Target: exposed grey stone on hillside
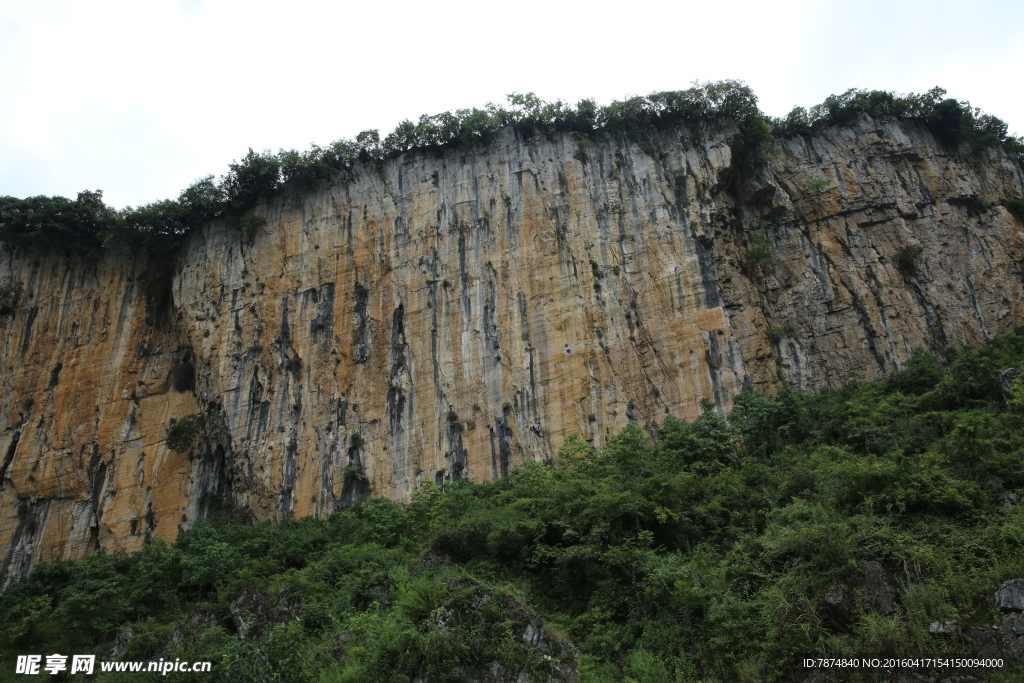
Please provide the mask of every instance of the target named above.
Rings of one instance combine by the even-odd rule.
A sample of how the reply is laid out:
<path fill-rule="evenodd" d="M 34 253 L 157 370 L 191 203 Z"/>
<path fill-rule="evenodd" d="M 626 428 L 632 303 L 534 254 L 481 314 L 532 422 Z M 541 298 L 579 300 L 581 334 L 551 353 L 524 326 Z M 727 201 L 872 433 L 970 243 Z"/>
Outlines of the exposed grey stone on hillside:
<path fill-rule="evenodd" d="M 106 657 L 107 661 L 112 661 L 118 659 L 124 652 L 127 647 L 134 639 L 138 634 L 137 628 L 129 626 L 119 632 L 115 639 L 114 645 L 108 653 Z"/>
<path fill-rule="evenodd" d="M 937 621 L 931 623 L 929 629 L 929 633 L 936 635 L 940 635 L 944 636 L 951 635 L 955 635 L 960 633 L 960 628 L 956 621 L 941 622 Z"/>
<path fill-rule="evenodd" d="M 836 629 L 843 631 L 848 630 L 851 623 L 852 613 L 852 605 L 846 591 L 842 588 L 837 588 L 824 595 L 819 602 L 817 610 L 823 619 Z"/>
<path fill-rule="evenodd" d="M 899 610 L 894 591 L 888 582 L 884 571 L 878 564 L 871 562 L 866 562 L 862 564 L 864 572 L 865 596 L 866 607 L 870 610 L 885 615 L 890 615 L 895 613 Z"/>
<path fill-rule="evenodd" d="M 1008 627 L 1016 636 L 1024 636 L 1024 613 L 1017 614 L 1013 613 L 1010 613 L 1007 618 L 1009 622 Z"/>
<path fill-rule="evenodd" d="M 1020 496 L 1015 493 L 1008 493 L 999 496 L 998 501 L 1002 504 L 1008 506 L 1016 505 L 1020 504 Z"/>
<path fill-rule="evenodd" d="M 239 638 L 243 640 L 257 640 L 262 637 L 269 626 L 287 623 L 297 618 L 301 612 L 303 605 L 302 598 L 290 594 L 286 589 L 282 589 L 277 600 L 270 600 L 256 589 L 245 589 L 231 605 L 230 609 Z"/>
<path fill-rule="evenodd" d="M 998 609 L 1006 611 L 1024 611 L 1024 579 L 1013 579 L 1003 583 L 995 594 L 996 606 Z"/>

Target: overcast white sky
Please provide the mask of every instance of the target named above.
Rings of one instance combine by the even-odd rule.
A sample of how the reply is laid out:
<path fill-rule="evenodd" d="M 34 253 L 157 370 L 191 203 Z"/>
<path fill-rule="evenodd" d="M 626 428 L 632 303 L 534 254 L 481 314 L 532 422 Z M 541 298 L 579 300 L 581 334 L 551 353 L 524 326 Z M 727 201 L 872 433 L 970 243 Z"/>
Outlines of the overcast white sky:
<path fill-rule="evenodd" d="M 919 0 L 631 2 L 597 3 L 521 0 L 514 2 L 319 2 L 308 0 L 0 0 L 0 195 L 74 195 L 82 189 L 103 189 L 107 202 L 120 207 L 172 197 L 199 176 L 225 173 L 228 163 L 253 149 L 308 148 L 377 127 L 384 134 L 403 118 L 502 101 L 507 93 L 533 91 L 548 100 L 592 97 L 603 103 L 629 95 L 686 88 L 695 80 L 739 79 L 753 87 L 765 112 L 781 116 L 797 104 L 807 107 L 851 87 L 920 92 L 937 85 L 1008 122 L 1012 133 L 1024 134 L 1024 2 Z"/>

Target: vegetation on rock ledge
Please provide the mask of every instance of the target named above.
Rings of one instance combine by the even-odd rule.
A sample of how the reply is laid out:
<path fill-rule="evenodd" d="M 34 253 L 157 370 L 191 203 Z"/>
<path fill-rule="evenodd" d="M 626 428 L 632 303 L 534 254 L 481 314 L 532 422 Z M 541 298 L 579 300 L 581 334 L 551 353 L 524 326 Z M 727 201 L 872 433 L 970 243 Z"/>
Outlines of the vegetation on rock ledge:
<path fill-rule="evenodd" d="M 1004 580 L 1024 577 L 1024 516 L 1019 495 L 1024 484 L 1024 385 L 1016 378 L 1024 364 L 1024 328 L 980 348 L 947 350 L 944 361 L 918 350 L 902 371 L 877 382 L 852 381 L 841 389 L 808 396 L 785 390 L 774 396 L 742 393 L 727 421 L 710 408 L 692 424 L 670 418 L 651 436 L 632 424 L 598 450 L 571 437 L 551 465 L 526 464 L 500 482 L 455 482 L 442 490 L 427 484 L 408 505 L 374 498 L 327 518 L 247 526 L 231 514 L 196 524 L 171 546 L 155 543 L 134 554 L 98 554 L 81 561 L 44 564 L 0 595 L 0 652 L 6 662 L 25 652 L 95 652 L 105 658 L 120 632 L 119 657 L 126 660 L 173 658 L 214 660 L 212 680 L 349 681 L 482 680 L 483 674 L 543 680 L 576 665 L 588 681 L 795 681 L 807 678 L 803 657 L 963 657 L 975 654 L 1003 618 L 993 607 L 993 594 Z M 816 681 L 891 681 L 892 671 L 860 668 L 821 670 Z M 1005 667 L 983 671 L 986 682 L 1018 680 L 1022 669 L 1004 653 Z M 914 673 L 944 678 L 969 671 L 923 668 Z M 958 622 L 942 635 L 928 633 L 932 622 Z M 123 673 L 95 679 L 128 680 Z"/>
<path fill-rule="evenodd" d="M 177 250 L 186 234 L 213 219 L 229 219 L 245 232 L 253 229 L 252 217 L 246 214 L 262 200 L 288 188 L 308 189 L 353 177 L 360 165 L 373 165 L 414 150 L 440 150 L 488 143 L 502 129 L 513 128 L 525 137 L 571 133 L 582 146 L 576 157 L 586 159 L 585 143 L 606 133 L 633 136 L 644 146 L 643 132 L 684 124 L 723 119 L 735 121 L 741 133 L 739 151 L 752 160 L 778 136 L 809 134 L 816 125 L 848 124 L 860 114 L 895 116 L 923 121 L 940 140 L 954 148 L 966 143 L 972 151 L 1000 145 L 1019 158 L 1024 154 L 1024 141 L 1008 135 L 1006 123 L 963 102 L 947 98 L 940 87 L 917 96 L 880 91 L 850 90 L 808 110 L 798 107 L 783 119 L 770 119 L 758 109 L 756 96 L 745 83 L 728 81 L 701 84 L 687 90 L 652 93 L 601 106 L 588 98 L 573 105 L 561 101 L 545 102 L 532 93 L 508 95 L 508 106 L 489 104 L 482 109 L 461 109 L 404 121 L 382 139 L 377 130 L 363 131 L 353 140 L 341 140 L 324 147 L 313 145 L 309 151 L 255 152 L 251 149 L 219 179 L 207 175 L 186 189 L 176 198 L 118 211 L 103 204 L 101 191 L 79 193 L 75 201 L 62 197 L 0 198 L 0 242 L 9 248 L 52 249 L 67 254 L 96 255 L 103 246 L 119 244 L 166 259 Z M 1003 202 L 1014 212 L 1019 198 L 1008 198 Z"/>

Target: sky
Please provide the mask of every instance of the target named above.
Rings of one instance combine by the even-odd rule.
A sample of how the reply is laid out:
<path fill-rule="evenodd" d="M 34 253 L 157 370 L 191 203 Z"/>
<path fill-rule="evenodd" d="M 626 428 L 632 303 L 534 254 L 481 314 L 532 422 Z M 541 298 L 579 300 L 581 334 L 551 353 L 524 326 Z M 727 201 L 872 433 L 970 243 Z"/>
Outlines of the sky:
<path fill-rule="evenodd" d="M 101 189 L 107 202 L 120 208 L 174 197 L 198 177 L 222 174 L 249 150 L 306 149 L 375 128 L 386 134 L 402 119 L 505 100 L 507 93 L 532 91 L 545 100 L 593 98 L 602 104 L 631 95 L 689 88 L 695 81 L 742 80 L 755 90 L 763 111 L 775 117 L 854 87 L 920 93 L 937 85 L 1008 122 L 1012 134 L 1024 135 L 1024 2 L 920 0 L 649 2 L 563 2 L 553 0 L 492 3 L 455 0 L 396 2 L 282 0 L 0 0 L 0 196 L 76 195 L 78 191 Z"/>

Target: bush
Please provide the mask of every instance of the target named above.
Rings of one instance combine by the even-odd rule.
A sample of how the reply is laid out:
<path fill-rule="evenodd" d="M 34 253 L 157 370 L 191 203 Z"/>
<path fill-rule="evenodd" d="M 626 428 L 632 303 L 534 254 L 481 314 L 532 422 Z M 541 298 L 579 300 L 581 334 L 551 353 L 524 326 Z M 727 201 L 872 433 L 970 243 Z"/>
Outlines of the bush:
<path fill-rule="evenodd" d="M 285 188 L 314 189 L 334 179 L 344 181 L 352 178 L 359 164 L 376 164 L 414 150 L 436 150 L 488 143 L 500 129 L 512 127 L 525 136 L 571 132 L 580 143 L 607 132 L 635 136 L 642 131 L 717 119 L 732 119 L 740 126 L 746 150 L 755 150 L 771 140 L 771 132 L 750 87 L 735 80 L 701 84 L 687 90 L 654 93 L 601 107 L 591 100 L 582 100 L 573 106 L 561 101 L 545 102 L 532 93 L 507 95 L 508 107 L 491 104 L 482 109 L 461 109 L 404 121 L 382 140 L 377 130 L 362 131 L 354 141 L 340 140 L 326 147 L 314 146 L 308 151 L 249 151 L 240 161 L 231 162 L 227 173 L 218 180 L 208 175 L 189 186 L 176 198 L 118 211 L 103 204 L 101 192 L 81 192 L 74 201 L 60 197 L 0 198 L 0 240 L 10 248 L 55 249 L 69 255 L 95 256 L 103 246 L 121 244 L 164 261 L 172 260 L 187 234 L 210 221 L 225 218 L 238 221 L 246 240 L 250 242 L 262 219 L 245 215 L 261 202 Z"/>
<path fill-rule="evenodd" d="M 777 344 L 784 338 L 795 338 L 799 336 L 799 328 L 793 324 L 786 324 L 786 325 L 770 327 L 767 332 L 768 338 L 772 343 Z"/>
<path fill-rule="evenodd" d="M 104 205 L 101 191 L 79 193 L 76 201 L 60 197 L 0 198 L 0 240 L 9 248 L 52 249 L 68 255 L 96 256 L 105 245 L 122 245 L 171 265 L 187 234 L 210 221 L 225 218 L 239 226 L 245 240 L 251 242 L 262 219 L 249 214 L 259 203 L 286 188 L 303 190 L 353 178 L 360 164 L 372 166 L 415 150 L 434 151 L 488 143 L 503 128 L 513 128 L 524 137 L 570 133 L 577 142 L 577 157 L 586 158 L 585 143 L 608 133 L 625 136 L 654 151 L 645 135 L 651 131 L 708 121 L 733 120 L 741 133 L 733 147 L 739 161 L 755 163 L 769 153 L 774 136 L 810 134 L 816 124 L 848 124 L 861 114 L 898 116 L 922 121 L 939 139 L 952 146 L 968 143 L 974 151 L 1000 145 L 1015 157 L 1024 159 L 1024 140 L 1008 135 L 1005 122 L 946 96 L 941 88 L 907 96 L 881 91 L 850 90 L 808 110 L 796 107 L 785 119 L 770 119 L 758 109 L 755 93 L 743 82 L 728 80 L 700 84 L 686 90 L 658 92 L 600 106 L 587 98 L 573 105 L 561 101 L 545 102 L 532 93 L 507 95 L 507 107 L 491 103 L 480 109 L 461 109 L 402 121 L 383 140 L 377 130 L 362 131 L 354 140 L 339 140 L 325 147 L 314 145 L 307 151 L 253 151 L 229 165 L 228 172 L 217 181 L 212 175 L 198 180 L 180 193 L 179 197 L 118 211 Z M 811 183 L 811 191 L 824 192 L 820 179 Z"/>
<path fill-rule="evenodd" d="M 924 93 L 903 95 L 886 91 L 851 89 L 840 95 L 831 95 L 822 103 L 811 108 L 796 107 L 784 118 L 771 119 L 772 132 L 779 136 L 810 135 L 816 125 L 847 125 L 863 114 L 873 117 L 888 116 L 917 120 L 925 124 L 937 139 L 953 149 L 967 143 L 974 152 L 991 147 L 1001 147 L 1012 156 L 1019 159 L 1024 158 L 1024 140 L 1008 135 L 1007 123 L 972 106 L 968 102 L 945 98 L 946 90 L 936 87 Z"/>
<path fill-rule="evenodd" d="M 999 202 L 1019 221 L 1024 222 L 1024 198 L 1016 197 L 1009 197 L 1008 198 L 1004 198 Z"/>
<path fill-rule="evenodd" d="M 919 244 L 911 244 L 903 247 L 893 254 L 892 259 L 897 266 L 902 270 L 911 273 L 915 272 L 919 258 L 924 250 L 923 246 Z"/>
<path fill-rule="evenodd" d="M 804 657 L 973 657 L 978 653 L 968 641 L 928 636 L 930 622 L 956 620 L 966 629 L 1003 622 L 991 599 L 1001 582 L 1024 575 L 1024 513 L 1009 500 L 1024 487 L 1024 388 L 1003 386 L 1004 369 L 1024 367 L 1023 327 L 978 348 L 950 348 L 942 357 L 917 349 L 899 372 L 872 383 L 856 378 L 839 388 L 808 396 L 786 388 L 773 395 L 748 392 L 737 396 L 727 419 L 708 401 L 692 423 L 670 417 L 650 434 L 632 423 L 597 449 L 578 438 L 567 438 L 552 466 L 527 461 L 499 482 L 424 485 L 408 504 L 374 497 L 329 517 L 250 525 L 229 518 L 195 523 L 170 546 L 156 542 L 131 555 L 94 554 L 79 562 L 44 563 L 0 594 L 0 658 L 31 652 L 107 652 L 125 627 L 139 633 L 125 659 L 158 656 L 213 660 L 223 680 L 482 680 L 490 676 L 539 680 L 580 653 L 578 668 L 609 681 L 804 680 Z M 231 605 L 246 588 L 260 592 L 269 614 L 289 619 L 254 641 L 231 635 Z M 1019 682 L 1022 667 L 1007 665 L 984 673 L 991 683 Z M 843 673 L 849 682 L 891 680 L 862 668 Z M 178 420 L 194 427 L 193 439 L 216 418 L 208 413 Z M 213 624 L 204 629 L 190 618 L 197 602 Z M 882 579 L 893 614 L 876 605 Z"/>
<path fill-rule="evenodd" d="M 773 248 L 771 240 L 766 235 L 756 235 L 751 238 L 744 255 L 744 262 L 751 271 L 769 264 L 774 263 Z"/>
<path fill-rule="evenodd" d="M 54 250 L 66 255 L 76 254 L 88 257 L 98 255 L 102 237 L 118 220 L 118 213 L 102 202 L 102 192 L 82 191 L 74 201 L 61 197 L 49 197 L 39 196 L 22 199 L 11 197 L 0 197 L 0 241 L 9 249 Z"/>
<path fill-rule="evenodd" d="M 201 413 L 187 415 L 176 421 L 168 428 L 165 439 L 166 446 L 175 452 L 184 453 L 192 449 L 197 439 L 205 433 L 207 424 L 206 416 Z"/>
<path fill-rule="evenodd" d="M 306 671 L 297 647 L 301 643 L 302 632 L 279 625 L 271 629 L 269 635 L 259 642 L 233 641 L 216 666 L 216 672 L 225 683 L 304 683 L 310 680 L 310 672 Z"/>

